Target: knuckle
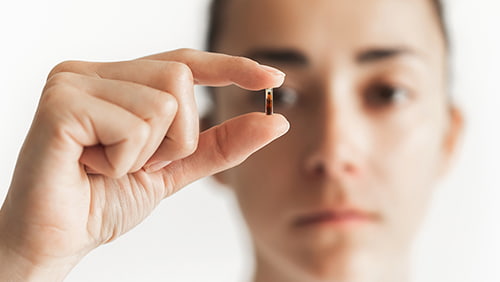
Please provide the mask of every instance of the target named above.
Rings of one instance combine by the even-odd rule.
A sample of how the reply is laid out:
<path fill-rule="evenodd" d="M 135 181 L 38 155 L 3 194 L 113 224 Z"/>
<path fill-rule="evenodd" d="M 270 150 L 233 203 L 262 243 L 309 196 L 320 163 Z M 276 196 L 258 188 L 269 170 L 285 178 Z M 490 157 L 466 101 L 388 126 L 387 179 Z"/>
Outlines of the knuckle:
<path fill-rule="evenodd" d="M 56 99 L 51 99 L 46 103 L 41 103 L 39 106 L 33 123 L 42 128 L 47 136 L 51 136 L 50 138 L 54 140 L 65 140 L 75 137 L 70 133 L 74 131 L 75 122 L 80 121 L 72 113 L 71 106 L 64 98 L 60 99 L 64 95 L 59 95 L 54 98 Z"/>
<path fill-rule="evenodd" d="M 173 73 L 177 81 L 178 80 L 179 80 L 183 82 L 188 82 L 192 83 L 193 79 L 193 75 L 191 70 L 186 64 L 178 62 L 169 62 L 168 67 L 168 71 L 169 73 Z"/>
<path fill-rule="evenodd" d="M 194 81 L 193 74 L 191 70 L 186 64 L 178 62 L 170 61 L 162 64 L 156 74 L 156 79 L 158 82 L 161 89 L 167 89 L 171 91 L 183 88 L 187 86 L 192 87 Z"/>
<path fill-rule="evenodd" d="M 157 98 L 154 105 L 154 109 L 153 109 L 158 115 L 159 116 L 163 118 L 170 118 L 176 114 L 178 108 L 178 104 L 176 98 L 171 95 L 164 92 L 160 92 L 157 96 Z"/>
<path fill-rule="evenodd" d="M 171 152 L 175 152 L 174 157 L 176 159 L 181 159 L 186 157 L 192 154 L 196 151 L 198 145 L 198 141 L 197 138 L 187 138 L 187 135 L 186 137 L 177 139 L 176 141 L 171 140 L 169 140 L 174 142 L 169 143 Z"/>
<path fill-rule="evenodd" d="M 48 85 L 55 85 L 66 84 L 70 83 L 73 79 L 75 79 L 76 74 L 69 72 L 58 72 L 50 76 L 50 77 L 47 82 Z"/>
<path fill-rule="evenodd" d="M 142 121 L 138 121 L 136 125 L 133 128 L 134 135 L 134 139 L 136 139 L 136 142 L 139 143 L 143 142 L 148 139 L 148 138 L 150 134 L 150 127 L 148 123 L 144 121 L 140 120 Z"/>
<path fill-rule="evenodd" d="M 196 138 L 187 138 L 183 143 L 183 148 L 182 153 L 186 156 L 193 154 L 196 150 L 198 145 L 198 139 Z"/>
<path fill-rule="evenodd" d="M 192 55 L 196 52 L 196 50 L 189 48 L 181 48 L 173 51 L 174 53 L 175 54 L 182 57 L 188 57 Z"/>
<path fill-rule="evenodd" d="M 222 125 L 216 128 L 214 145 L 215 159 L 224 164 L 231 164 L 237 161 L 233 158 L 232 158 L 230 153 L 225 145 L 226 144 L 228 143 L 228 134 L 226 126 Z"/>
<path fill-rule="evenodd" d="M 55 66 L 50 72 L 48 76 L 48 79 L 57 74 L 63 72 L 70 72 L 75 70 L 79 68 L 78 66 L 83 62 L 75 61 L 63 61 Z"/>
<path fill-rule="evenodd" d="M 71 86 L 76 78 L 76 74 L 68 72 L 58 72 L 50 77 L 46 83 L 42 92 L 42 101 L 46 101 L 48 99 L 52 100 L 54 96 L 59 96 L 60 94 L 69 93 Z"/>

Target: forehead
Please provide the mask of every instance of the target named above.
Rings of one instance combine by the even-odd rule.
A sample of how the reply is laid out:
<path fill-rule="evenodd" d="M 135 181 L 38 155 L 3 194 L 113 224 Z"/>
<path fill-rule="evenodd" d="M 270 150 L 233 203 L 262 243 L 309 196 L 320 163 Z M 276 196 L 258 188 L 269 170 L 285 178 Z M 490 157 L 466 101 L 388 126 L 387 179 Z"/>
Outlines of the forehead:
<path fill-rule="evenodd" d="M 270 0 L 230 0 L 226 8 L 221 30 L 217 50 L 237 55 L 243 55 L 247 49 L 261 46 L 270 47 L 291 47 L 300 49 L 307 53 L 326 54 L 348 52 L 365 48 L 391 45 L 396 46 L 402 45 L 411 47 L 430 56 L 444 56 L 444 40 L 441 35 L 438 22 L 430 0 Z"/>

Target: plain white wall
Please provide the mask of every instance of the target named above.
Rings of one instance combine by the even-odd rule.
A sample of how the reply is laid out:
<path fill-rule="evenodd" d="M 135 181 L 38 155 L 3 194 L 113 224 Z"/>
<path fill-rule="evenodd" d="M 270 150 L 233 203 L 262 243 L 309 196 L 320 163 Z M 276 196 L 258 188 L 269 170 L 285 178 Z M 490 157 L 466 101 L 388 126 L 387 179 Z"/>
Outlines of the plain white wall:
<path fill-rule="evenodd" d="M 466 112 L 467 124 L 462 153 L 449 177 L 440 184 L 426 222 L 416 243 L 414 269 L 416 281 L 476 281 L 489 282 L 500 281 L 500 224 L 498 218 L 500 211 L 499 149 L 500 139 L 500 88 L 498 67 L 500 63 L 499 2 L 492 0 L 452 0 L 448 11 L 453 38 L 454 60 L 454 96 Z M 107 61 L 128 59 L 181 47 L 203 48 L 208 0 L 162 1 L 158 0 L 126 1 L 110 0 L 64 1 L 60 0 L 32 1 L 3 1 L 0 5 L 0 130 L 1 136 L 0 157 L 0 199 L 4 198 L 8 188 L 18 152 L 28 129 L 47 73 L 58 62 L 69 59 Z M 253 263 L 249 255 L 248 240 L 231 196 L 224 188 L 218 187 L 210 180 L 202 180 L 188 187 L 166 201 L 143 223 L 120 239 L 93 252 L 80 263 L 68 277 L 66 281 L 246 281 Z"/>

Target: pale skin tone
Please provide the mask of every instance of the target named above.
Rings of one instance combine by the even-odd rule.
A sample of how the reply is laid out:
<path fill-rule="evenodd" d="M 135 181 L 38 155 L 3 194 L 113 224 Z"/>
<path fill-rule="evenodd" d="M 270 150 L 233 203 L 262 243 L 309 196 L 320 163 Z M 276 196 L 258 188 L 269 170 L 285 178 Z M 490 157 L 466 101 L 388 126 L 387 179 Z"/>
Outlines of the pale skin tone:
<path fill-rule="evenodd" d="M 240 166 L 217 175 L 218 180 L 232 188 L 236 195 L 254 241 L 256 260 L 255 282 L 323 281 L 360 282 L 365 281 L 398 282 L 410 280 L 408 270 L 411 243 L 424 214 L 436 180 L 447 170 L 462 127 L 461 113 L 450 103 L 447 85 L 447 63 L 445 43 L 430 1 L 370 0 L 320 0 L 315 2 L 295 0 L 242 0 L 229 3 L 215 48 L 219 52 L 251 57 L 262 63 L 273 65 L 288 73 L 275 109 L 288 117 L 292 127 L 288 134 L 252 156 Z M 231 87 L 215 90 L 216 108 L 213 114 L 213 120 L 221 121 L 248 111 L 263 109 L 263 97 Z"/>
<path fill-rule="evenodd" d="M 193 181 L 239 164 L 252 153 L 285 133 L 290 126 L 283 116 L 277 115 L 270 117 L 260 113 L 247 114 L 231 120 L 200 134 L 193 92 L 193 84 L 220 86 L 232 84 L 255 90 L 282 85 L 285 76 L 278 70 L 260 65 L 248 59 L 184 49 L 126 62 L 106 63 L 66 62 L 55 67 L 48 77 L 33 124 L 20 154 L 9 192 L 0 213 L 0 281 L 61 281 L 80 259 L 93 249 L 115 239 L 142 221 L 162 200 Z M 168 165 L 163 161 L 174 161 Z"/>
<path fill-rule="evenodd" d="M 313 6 L 309 1 L 287 0 L 232 1 L 226 27 L 217 43 L 217 50 L 237 57 L 186 50 L 178 50 L 127 62 L 106 63 L 66 62 L 54 68 L 47 80 L 33 124 L 20 155 L 9 193 L 0 212 L 0 281 L 59 281 L 91 250 L 120 236 L 144 219 L 162 200 L 198 178 L 219 172 L 244 162 L 235 169 L 217 175 L 217 179 L 234 189 L 255 242 L 257 265 L 255 281 L 385 281 L 405 281 L 409 244 L 422 217 L 435 180 L 446 170 L 460 131 L 460 113 L 450 105 L 447 97 L 444 43 L 429 3 L 425 1 L 373 0 L 317 0 Z M 215 118 L 221 125 L 199 134 L 192 93 L 194 84 L 221 86 L 235 84 L 250 91 L 279 86 L 285 81 L 281 73 L 239 56 L 253 56 L 256 50 L 265 50 L 254 58 L 261 63 L 273 65 L 287 72 L 285 87 L 297 92 L 297 100 L 277 104 L 275 110 L 284 113 L 293 124 L 290 133 L 243 161 L 250 155 L 286 132 L 290 124 L 280 115 L 266 116 L 262 113 L 244 114 L 254 110 L 263 111 L 263 95 L 247 94 L 233 86 L 218 90 Z M 362 211 L 368 219 L 350 222 L 302 225 L 296 223 L 313 213 L 354 208 Z M 389 99 L 379 97 L 380 89 L 374 86 L 390 86 Z M 253 107 L 254 97 L 260 102 Z"/>

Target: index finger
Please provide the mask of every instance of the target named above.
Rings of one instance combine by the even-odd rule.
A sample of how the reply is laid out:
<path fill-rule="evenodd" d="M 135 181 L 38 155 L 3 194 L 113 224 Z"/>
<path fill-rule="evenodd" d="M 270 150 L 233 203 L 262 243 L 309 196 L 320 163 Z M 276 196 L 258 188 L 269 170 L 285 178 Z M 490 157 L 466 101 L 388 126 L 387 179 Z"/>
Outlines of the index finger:
<path fill-rule="evenodd" d="M 175 61 L 185 64 L 191 69 L 195 83 L 208 86 L 225 86 L 233 84 L 248 90 L 260 90 L 266 88 L 273 88 L 281 86 L 285 78 L 285 74 L 277 69 L 257 63 L 257 62 L 247 58 L 216 53 L 207 52 L 191 49 L 180 49 L 172 51 L 153 55 L 142 58 L 144 59 L 168 61 Z"/>

